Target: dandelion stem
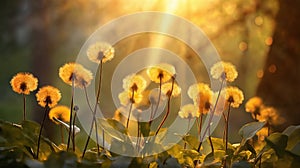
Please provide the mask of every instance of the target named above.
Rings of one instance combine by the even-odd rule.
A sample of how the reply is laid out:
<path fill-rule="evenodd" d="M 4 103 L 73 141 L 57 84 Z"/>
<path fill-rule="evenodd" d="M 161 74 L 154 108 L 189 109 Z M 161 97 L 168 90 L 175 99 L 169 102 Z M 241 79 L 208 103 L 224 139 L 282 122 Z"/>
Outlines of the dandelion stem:
<path fill-rule="evenodd" d="M 214 149 L 212 140 L 211 136 L 210 127 L 209 130 L 209 134 L 208 138 L 210 142 L 211 149 L 213 156 L 214 154 Z"/>
<path fill-rule="evenodd" d="M 168 101 L 167 110 L 165 115 L 156 132 L 155 133 L 156 136 L 163 125 L 167 118 L 170 112 L 170 106 L 171 98 L 174 86 L 175 79 L 176 78 L 172 77 L 172 86 L 170 91 L 168 95 L 167 94 L 168 98 Z"/>
<path fill-rule="evenodd" d="M 149 124 L 151 126 L 152 121 L 154 117 L 155 117 L 158 109 L 161 97 L 161 91 L 162 81 L 162 77 L 160 74 L 159 79 L 160 79 L 159 86 L 159 92 L 158 99 L 153 115 L 152 112 L 154 111 L 151 111 L 151 115 L 149 116 L 151 116 Z"/>
<path fill-rule="evenodd" d="M 223 131 L 223 143 L 225 143 L 226 135 L 226 126 Z M 222 115 L 224 119 L 226 125 L 227 122 L 226 119 L 226 116 L 224 112 L 222 112 Z"/>
<path fill-rule="evenodd" d="M 25 122 L 26 118 L 26 97 L 24 93 L 23 95 L 23 119 Z"/>
<path fill-rule="evenodd" d="M 94 114 L 91 106 L 89 100 L 85 84 L 84 86 L 84 89 L 85 95 L 87 102 L 88 105 L 90 110 L 91 110 L 93 117 L 92 125 L 91 126 L 91 130 L 93 126 L 93 124 L 94 124 L 96 132 L 96 138 L 97 148 L 97 152 L 98 156 L 100 154 L 99 139 L 97 125 L 96 118 Z M 104 131 L 103 128 L 102 131 Z M 90 133 L 89 136 L 91 135 Z M 104 149 L 104 144 L 103 147 Z M 104 136 L 104 133 L 103 134 Z M 104 142 L 104 139 L 103 140 Z"/>
<path fill-rule="evenodd" d="M 203 119 L 203 113 L 201 113 L 199 119 L 200 120 L 198 130 L 199 137 L 201 138 L 201 132 Z"/>
<path fill-rule="evenodd" d="M 97 93 L 95 105 L 93 112 L 93 119 L 91 125 L 91 126 L 87 140 L 83 151 L 82 158 L 83 158 L 87 149 L 88 144 L 89 142 L 93 127 L 95 125 L 96 138 L 97 148 L 97 154 L 100 155 L 100 148 L 98 138 L 98 132 L 97 128 L 96 115 L 97 107 L 100 102 L 99 102 L 101 90 L 102 77 L 103 65 L 103 60 L 100 61 L 99 76 L 99 80 Z"/>
<path fill-rule="evenodd" d="M 229 117 L 231 109 L 230 106 L 231 108 L 231 103 L 229 103 L 228 108 L 228 110 L 226 120 L 226 125 L 225 130 L 226 128 L 226 132 L 225 136 L 226 134 L 225 143 L 225 151 L 227 154 L 228 144 L 228 137 L 229 123 Z"/>
<path fill-rule="evenodd" d="M 105 132 L 103 128 L 102 129 L 102 138 L 103 136 L 102 142 L 102 146 L 104 150 L 105 148 Z M 99 152 L 100 152 L 100 151 L 99 150 Z"/>
<path fill-rule="evenodd" d="M 84 89 L 85 95 L 89 109 L 92 111 L 90 112 L 93 112 L 92 108 L 90 104 L 87 92 L 86 86 L 84 84 Z"/>
<path fill-rule="evenodd" d="M 74 127 L 70 128 L 72 131 L 72 135 L 73 147 L 73 151 L 75 151 L 75 145 L 76 147 L 75 142 L 75 125 L 77 114 L 77 110 L 74 110 L 74 115 L 72 124 L 73 126 Z"/>
<path fill-rule="evenodd" d="M 229 102 L 228 107 L 227 118 L 226 116 L 225 123 L 226 121 L 225 130 L 226 130 L 225 133 L 225 153 L 228 154 L 227 152 L 228 146 L 228 136 L 229 122 L 229 118 L 231 107 L 231 102 Z M 227 166 L 227 160 L 225 157 L 224 164 L 224 168 L 228 167 Z"/>
<path fill-rule="evenodd" d="M 215 104 L 212 110 L 210 110 L 211 112 L 209 120 L 209 123 L 205 129 L 202 138 L 200 133 L 200 141 L 197 151 L 200 152 L 200 150 L 203 140 L 205 136 L 205 135 L 210 127 L 211 126 L 210 124 L 212 121 L 214 114 L 216 110 L 216 108 L 218 104 L 219 99 L 221 92 L 221 91 L 223 87 L 224 81 L 225 81 L 224 78 L 221 82 L 220 88 L 219 90 Z"/>
<path fill-rule="evenodd" d="M 187 134 L 186 134 L 187 136 L 190 128 L 190 121 L 191 119 L 189 117 L 188 121 Z M 184 149 L 186 149 L 186 144 L 187 146 L 186 140 L 184 144 Z"/>
<path fill-rule="evenodd" d="M 74 80 L 72 77 L 72 84 L 71 99 L 70 112 L 70 116 L 69 129 L 70 127 L 69 131 L 67 145 L 67 151 L 69 151 L 70 143 L 72 128 L 72 123 L 73 117 L 72 117 L 74 100 Z"/>
<path fill-rule="evenodd" d="M 212 154 L 214 154 L 214 150 L 213 143 L 210 135 L 208 138 L 210 143 Z"/>
<path fill-rule="evenodd" d="M 139 150 L 138 147 L 139 147 L 140 133 L 140 123 L 138 120 L 138 126 L 137 135 L 137 139 L 136 146 L 137 152 Z"/>
<path fill-rule="evenodd" d="M 129 112 L 126 124 L 126 128 L 128 129 L 130 117 L 131 115 L 132 108 L 134 101 L 134 91 L 132 88 L 132 94 L 131 101 L 130 105 Z"/>
<path fill-rule="evenodd" d="M 210 128 L 210 124 L 212 121 L 213 117 L 216 110 L 216 108 L 218 104 L 219 98 L 221 93 L 221 89 L 222 90 L 225 79 L 224 78 L 221 82 L 220 88 L 217 96 L 215 104 L 212 111 L 211 112 L 209 120 L 208 124 L 209 123 L 205 129 L 205 130 L 202 137 L 200 138 L 200 142 L 202 142 L 204 138 L 206 133 L 207 133 L 209 126 Z"/>
<path fill-rule="evenodd" d="M 42 130 L 44 126 L 45 120 L 47 115 L 48 109 L 49 111 L 48 102 L 45 107 L 44 115 L 43 118 L 40 129 L 38 139 L 38 143 L 37 150 L 36 159 L 38 159 L 39 155 L 40 142 L 41 138 Z"/>

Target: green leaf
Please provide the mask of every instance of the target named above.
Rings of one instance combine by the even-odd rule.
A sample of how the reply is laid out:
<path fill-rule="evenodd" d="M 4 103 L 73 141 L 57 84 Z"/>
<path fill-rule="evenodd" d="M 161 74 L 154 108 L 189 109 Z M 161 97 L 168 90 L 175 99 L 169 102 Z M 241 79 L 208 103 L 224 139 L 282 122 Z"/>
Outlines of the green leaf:
<path fill-rule="evenodd" d="M 158 144 L 162 142 L 168 132 L 168 129 L 166 128 L 161 128 L 156 136 L 154 136 L 155 138 L 155 143 L 159 143 Z M 152 135 L 153 137 L 154 133 L 152 132 L 150 132 L 150 137 Z"/>
<path fill-rule="evenodd" d="M 115 129 L 124 134 L 128 133 L 127 132 L 127 129 L 125 128 L 123 124 L 122 125 L 119 121 L 112 119 L 106 119 L 107 122 Z"/>
<path fill-rule="evenodd" d="M 181 168 L 181 166 L 175 158 L 171 157 L 169 157 L 165 162 L 163 165 L 163 168 Z"/>
<path fill-rule="evenodd" d="M 31 168 L 44 168 L 44 163 L 42 162 L 36 161 L 38 160 L 30 159 L 25 159 L 24 162 L 25 165 Z"/>
<path fill-rule="evenodd" d="M 27 121 L 22 121 L 21 126 L 22 126 L 22 130 L 28 135 L 31 136 L 38 137 L 40 129 L 40 124 L 37 123 L 33 121 L 25 120 Z"/>
<path fill-rule="evenodd" d="M 78 163 L 77 158 L 77 156 L 73 153 L 62 151 L 58 153 L 52 153 L 44 163 L 46 168 L 60 167 L 69 168 L 77 167 Z"/>
<path fill-rule="evenodd" d="M 295 145 L 294 146 L 290 151 L 292 153 L 296 155 L 300 156 L 300 142 L 299 142 Z"/>
<path fill-rule="evenodd" d="M 23 158 L 30 158 L 30 154 L 28 154 L 25 152 L 23 151 L 25 150 L 19 147 L 0 147 L 0 167 L 4 166 L 7 167 L 25 167 L 24 163 L 23 162 Z"/>
<path fill-rule="evenodd" d="M 238 161 L 240 162 L 235 162 L 232 164 L 232 168 L 252 168 L 253 166 L 249 163 L 246 161 Z"/>
<path fill-rule="evenodd" d="M 272 134 L 268 137 L 265 139 L 268 145 L 275 150 L 276 154 L 280 157 L 284 157 L 282 156 L 284 155 L 286 146 L 287 146 L 288 136 L 280 133 L 274 133 Z"/>
<path fill-rule="evenodd" d="M 154 142 L 153 138 L 152 137 L 149 141 L 149 143 L 145 143 L 145 145 L 142 151 L 140 152 L 147 156 L 150 154 L 155 153 L 159 153 L 163 147 L 162 145 Z"/>
<path fill-rule="evenodd" d="M 150 126 L 149 122 L 140 122 L 139 125 L 140 123 L 140 128 L 141 132 L 144 137 L 148 137 L 150 132 Z"/>
<path fill-rule="evenodd" d="M 288 127 L 284 132 L 283 130 L 283 134 L 287 135 L 288 137 L 288 141 L 286 149 L 287 150 L 296 155 L 300 156 L 299 143 L 300 145 L 300 126 L 292 126 Z"/>
<path fill-rule="evenodd" d="M 111 165 L 111 168 L 128 168 L 132 161 L 132 158 L 131 157 L 123 156 L 118 156 L 114 158 Z"/>
<path fill-rule="evenodd" d="M 119 152 L 117 153 L 123 153 L 129 155 L 134 155 L 134 153 L 135 151 L 133 146 L 128 138 L 127 137 L 123 139 L 125 140 L 120 141 L 116 139 L 113 139 L 111 143 L 111 146 L 110 151 L 114 152 L 117 151 Z"/>
<path fill-rule="evenodd" d="M 184 137 L 183 135 L 183 140 L 191 147 L 193 147 L 191 148 L 197 150 L 200 142 L 199 141 L 195 136 L 189 135 L 185 135 Z"/>
<path fill-rule="evenodd" d="M 225 151 L 225 145 L 222 138 L 219 138 L 211 137 L 213 144 L 214 149 L 217 150 L 221 150 Z M 208 138 L 202 143 L 203 149 L 202 153 L 205 154 L 207 154 L 211 152 L 211 149 L 209 140 Z M 234 150 L 234 148 L 229 142 L 228 145 L 228 150 L 231 149 L 229 150 Z"/>
<path fill-rule="evenodd" d="M 120 141 L 124 141 L 122 140 L 125 139 L 125 135 L 124 135 L 127 131 L 125 127 L 122 124 L 115 120 L 110 119 L 106 119 L 98 118 L 98 122 L 96 123 L 100 126 L 99 127 L 104 129 L 106 135 L 110 135 L 111 137 Z M 98 130 L 100 131 L 99 128 Z"/>
<path fill-rule="evenodd" d="M 246 141 L 252 138 L 259 130 L 263 128 L 266 123 L 267 122 L 250 122 L 252 123 L 245 124 L 239 131 L 239 135 Z M 243 143 L 242 145 L 244 145 Z"/>
<path fill-rule="evenodd" d="M 224 159 L 226 155 L 225 151 L 221 150 L 215 150 L 214 153 L 210 153 L 207 155 L 206 156 L 204 160 L 204 164 L 205 166 L 214 167 L 220 167 L 222 162 Z"/>

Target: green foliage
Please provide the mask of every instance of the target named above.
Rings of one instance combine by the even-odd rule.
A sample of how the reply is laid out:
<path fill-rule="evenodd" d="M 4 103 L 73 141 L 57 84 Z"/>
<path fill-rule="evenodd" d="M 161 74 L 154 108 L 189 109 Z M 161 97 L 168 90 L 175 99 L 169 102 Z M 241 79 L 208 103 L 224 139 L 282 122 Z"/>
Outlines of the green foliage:
<path fill-rule="evenodd" d="M 300 162 L 299 160 L 300 126 L 292 126 L 288 128 L 282 133 L 274 133 L 267 137 L 261 147 L 253 146 L 253 138 L 257 132 L 266 124 L 258 122 L 248 123 L 240 129 L 239 133 L 242 138 L 241 143 L 233 145 L 229 144 L 226 152 L 223 139 L 219 138 L 211 137 L 212 143 L 215 151 L 211 152 L 210 143 L 207 139 L 202 143 L 202 147 L 199 153 L 197 150 L 199 143 L 197 137 L 190 135 L 182 136 L 182 140 L 187 145 L 174 144 L 170 144 L 171 148 L 162 146 L 160 143 L 167 131 L 166 129 L 162 129 L 158 137 L 154 138 L 148 138 L 150 143 L 146 144 L 140 152 L 146 157 L 128 157 L 135 152 L 135 147 L 130 139 L 126 138 L 127 130 L 122 124 L 115 120 L 109 119 L 99 119 L 98 124 L 104 129 L 111 140 L 111 150 L 116 149 L 128 154 L 128 156 L 123 156 L 113 153 L 101 148 L 99 156 L 96 148 L 92 148 L 87 151 L 84 158 L 82 160 L 79 150 L 75 153 L 66 151 L 65 143 L 57 146 L 48 139 L 42 137 L 39 161 L 35 159 L 38 134 L 40 128 L 40 124 L 30 121 L 24 121 L 20 124 L 16 124 L 3 121 L 0 121 L 0 167 L 30 167 L 35 168 L 66 167 L 121 167 L 128 168 L 140 167 L 151 168 L 162 167 L 166 168 L 181 167 L 204 167 L 215 168 L 224 166 L 225 162 L 228 167 L 238 168 L 263 167 L 300 167 Z M 148 153 L 161 149 L 166 148 L 165 152 L 155 154 L 147 157 Z M 146 123 L 143 127 L 148 131 Z M 155 134 L 149 131 L 149 135 Z M 148 133 L 141 133 L 145 135 Z"/>

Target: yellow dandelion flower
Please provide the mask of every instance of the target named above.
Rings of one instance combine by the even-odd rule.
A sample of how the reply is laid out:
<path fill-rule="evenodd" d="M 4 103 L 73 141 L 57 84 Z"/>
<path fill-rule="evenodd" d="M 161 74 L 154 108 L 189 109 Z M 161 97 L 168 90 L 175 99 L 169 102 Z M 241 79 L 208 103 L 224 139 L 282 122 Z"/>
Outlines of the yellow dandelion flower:
<path fill-rule="evenodd" d="M 119 99 L 122 106 L 123 105 L 125 106 L 131 103 L 136 104 L 140 103 L 143 99 L 143 95 L 140 93 L 134 93 L 133 99 L 132 96 L 133 92 L 129 91 L 125 91 L 121 92 L 118 96 Z"/>
<path fill-rule="evenodd" d="M 71 85 L 72 87 L 72 79 L 74 82 L 74 86 L 76 87 L 83 88 L 88 86 L 93 78 L 92 73 L 81 65 L 76 63 L 68 63 L 59 68 L 59 76 L 65 83 Z"/>
<path fill-rule="evenodd" d="M 98 42 L 90 46 L 89 47 L 87 51 L 87 55 L 88 57 L 91 61 L 99 64 L 101 61 L 102 60 L 103 64 L 104 63 L 113 59 L 115 51 L 113 47 L 109 44 L 105 42 Z"/>
<path fill-rule="evenodd" d="M 156 83 L 160 83 L 160 79 L 161 77 L 161 82 L 163 83 L 168 81 L 175 75 L 176 71 L 175 72 L 175 67 L 171 65 L 166 63 L 162 63 L 149 68 L 147 71 L 147 73 L 149 77 L 152 81 Z"/>
<path fill-rule="evenodd" d="M 161 88 L 162 93 L 163 93 L 168 96 L 172 96 L 174 97 L 178 96 L 181 92 L 181 89 L 175 82 L 173 86 L 173 91 L 172 88 L 172 82 L 167 82 L 169 83 L 164 83 Z M 172 95 L 170 95 L 171 91 L 172 91 Z"/>
<path fill-rule="evenodd" d="M 250 98 L 245 105 L 245 109 L 247 112 L 254 113 L 257 111 L 259 111 L 260 108 L 263 104 L 263 102 L 261 98 L 256 96 L 251 98 Z"/>
<path fill-rule="evenodd" d="M 37 89 L 38 81 L 39 80 L 32 75 L 33 74 L 27 73 L 22 72 L 17 74 L 11 79 L 10 83 L 12 87 L 13 91 L 17 92 L 19 94 L 24 94 L 28 95 L 31 91 L 33 91 Z"/>
<path fill-rule="evenodd" d="M 230 102 L 231 107 L 236 108 L 238 108 L 242 103 L 244 99 L 244 97 L 243 93 L 239 88 L 230 86 L 225 89 L 225 99 L 229 104 Z"/>
<path fill-rule="evenodd" d="M 50 111 L 48 115 L 49 116 L 49 120 L 50 118 L 54 123 L 59 124 L 54 118 L 58 119 L 64 122 L 69 122 L 70 120 L 70 108 L 66 106 L 62 105 L 58 105 L 58 106 L 53 107 Z"/>
<path fill-rule="evenodd" d="M 178 113 L 178 115 L 182 118 L 186 119 L 190 119 L 194 118 L 199 117 L 198 109 L 197 106 L 196 106 L 192 104 L 186 104 L 188 105 L 184 105 Z"/>
<path fill-rule="evenodd" d="M 46 107 L 47 105 L 51 108 L 55 106 L 61 98 L 61 94 L 59 90 L 56 88 L 52 86 L 45 86 L 41 88 L 40 88 L 37 94 L 36 95 L 37 100 L 39 105 L 43 107 Z"/>
<path fill-rule="evenodd" d="M 194 104 L 198 106 L 200 114 L 207 114 L 210 109 L 212 100 L 212 92 L 210 88 L 207 84 L 202 83 L 198 83 L 198 84 L 191 85 L 188 90 L 188 95 L 194 102 Z"/>
<path fill-rule="evenodd" d="M 123 89 L 125 90 L 132 91 L 140 93 L 141 92 L 146 88 L 147 84 L 146 80 L 140 75 L 133 74 L 131 75 L 126 76 L 123 80 Z"/>
<path fill-rule="evenodd" d="M 267 121 L 269 124 L 274 126 L 275 125 L 279 125 L 283 123 L 284 122 L 283 118 L 280 117 L 276 109 L 272 107 L 266 107 L 262 109 L 261 108 L 260 115 L 257 116 L 258 121 L 263 122 L 263 121 Z"/>
<path fill-rule="evenodd" d="M 215 64 L 211 67 L 210 72 L 213 78 L 222 80 L 226 79 L 226 81 L 231 82 L 232 82 L 237 78 L 238 74 L 234 65 L 228 62 L 224 62 L 222 61 Z"/>

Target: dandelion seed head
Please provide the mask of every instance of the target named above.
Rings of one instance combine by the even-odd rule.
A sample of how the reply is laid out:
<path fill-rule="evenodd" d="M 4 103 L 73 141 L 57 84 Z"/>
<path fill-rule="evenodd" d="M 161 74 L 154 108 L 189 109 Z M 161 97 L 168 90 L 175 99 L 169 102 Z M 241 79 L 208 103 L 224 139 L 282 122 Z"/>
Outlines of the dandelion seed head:
<path fill-rule="evenodd" d="M 92 72 L 83 67 L 81 64 L 73 63 L 68 63 L 59 68 L 59 77 L 67 84 L 71 86 L 72 86 L 72 81 L 74 81 L 74 87 L 76 87 L 83 88 L 89 86 L 93 78 Z"/>
<path fill-rule="evenodd" d="M 38 79 L 34 77 L 31 73 L 23 72 L 17 74 L 11 79 L 10 83 L 12 87 L 13 91 L 14 91 L 19 94 L 22 94 L 29 95 L 31 91 L 33 91 L 37 89 L 38 83 Z"/>
<path fill-rule="evenodd" d="M 54 123 L 59 124 L 54 118 L 58 119 L 64 122 L 69 122 L 70 120 L 70 108 L 66 106 L 62 105 L 58 105 L 54 107 L 50 110 L 50 111 L 48 115 L 50 120 L 52 120 Z"/>
<path fill-rule="evenodd" d="M 51 108 L 57 105 L 58 101 L 61 99 L 61 95 L 60 91 L 56 88 L 48 85 L 41 88 L 39 90 L 36 94 L 36 97 L 39 105 L 43 107 L 49 106 Z"/>
<path fill-rule="evenodd" d="M 236 108 L 238 108 L 242 103 L 244 99 L 244 97 L 243 93 L 239 88 L 230 86 L 225 89 L 225 98 L 228 104 L 229 102 L 231 106 L 231 107 Z"/>
<path fill-rule="evenodd" d="M 133 91 L 139 93 L 143 91 L 144 91 L 147 86 L 147 83 L 145 79 L 140 75 L 133 74 L 131 75 L 126 76 L 123 80 L 123 88 L 124 90 Z"/>
<path fill-rule="evenodd" d="M 115 50 L 114 49 L 109 43 L 103 42 L 96 42 L 96 43 L 90 46 L 89 47 L 87 51 L 87 55 L 88 57 L 91 61 L 99 64 L 101 61 L 102 60 L 103 64 L 104 63 L 113 59 L 114 57 Z"/>
<path fill-rule="evenodd" d="M 140 93 L 134 93 L 134 95 L 132 98 L 133 93 L 132 91 L 128 91 L 124 90 L 126 91 L 121 92 L 118 96 L 121 105 L 126 106 L 131 103 L 136 104 L 140 103 L 143 99 L 143 95 Z"/>
<path fill-rule="evenodd" d="M 210 88 L 207 84 L 201 83 L 197 83 L 199 84 L 194 84 L 189 87 L 188 91 L 188 95 L 194 102 L 194 104 L 198 106 L 200 114 L 207 114 L 210 109 L 210 107 L 212 103 L 212 92 Z"/>
<path fill-rule="evenodd" d="M 156 83 L 160 83 L 160 79 L 162 83 L 169 81 L 172 77 L 176 74 L 175 67 L 169 64 L 165 63 L 160 63 L 162 64 L 159 64 L 149 68 L 147 71 L 147 73 L 149 77 L 151 80 L 152 81 Z"/>
<path fill-rule="evenodd" d="M 261 122 L 266 121 L 271 125 L 273 126 L 282 124 L 284 121 L 285 120 L 281 117 L 280 116 L 276 109 L 272 107 L 265 107 L 260 110 L 260 115 L 257 116 L 257 120 Z"/>
<path fill-rule="evenodd" d="M 186 104 L 188 105 L 184 105 L 178 113 L 179 117 L 186 119 L 190 119 L 194 118 L 199 117 L 198 109 L 197 106 L 196 106 L 192 104 Z"/>
<path fill-rule="evenodd" d="M 238 76 L 238 72 L 236 71 L 236 67 L 232 64 L 228 62 L 224 62 L 222 61 L 213 65 L 210 70 L 210 73 L 214 79 L 217 79 L 224 80 L 224 79 L 229 82 L 233 82 L 237 77 Z"/>
<path fill-rule="evenodd" d="M 163 93 L 168 96 L 172 96 L 174 97 L 178 96 L 181 92 L 181 89 L 175 82 L 173 86 L 173 91 L 172 88 L 172 82 L 167 82 L 169 83 L 164 83 L 161 88 L 162 93 Z M 171 92 L 171 90 L 172 91 L 172 95 Z"/>
<path fill-rule="evenodd" d="M 255 113 L 257 110 L 258 112 L 260 108 L 263 104 L 263 102 L 261 98 L 256 96 L 251 98 L 250 98 L 245 105 L 245 108 L 246 112 Z"/>

